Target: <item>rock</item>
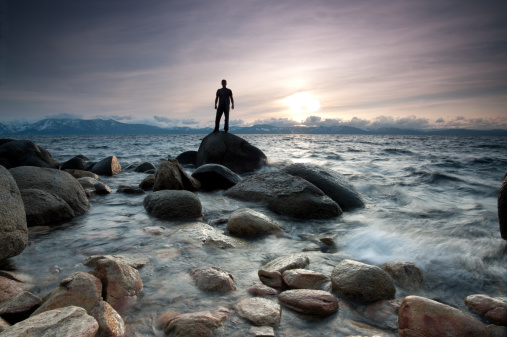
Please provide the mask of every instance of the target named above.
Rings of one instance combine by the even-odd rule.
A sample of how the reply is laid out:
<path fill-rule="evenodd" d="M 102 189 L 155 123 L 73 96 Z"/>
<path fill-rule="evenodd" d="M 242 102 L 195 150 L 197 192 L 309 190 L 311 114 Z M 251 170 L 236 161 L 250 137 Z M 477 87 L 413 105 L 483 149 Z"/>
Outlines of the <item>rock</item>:
<path fill-rule="evenodd" d="M 38 189 L 52 194 L 64 200 L 72 209 L 76 216 L 85 213 L 90 207 L 89 203 L 83 188 L 76 179 L 66 172 L 47 168 L 43 168 L 24 166 L 11 169 L 10 171 L 16 182 L 20 190 L 27 189 Z M 29 208 L 30 205 L 25 205 L 25 208 Z"/>
<path fill-rule="evenodd" d="M 281 319 L 281 308 L 279 304 L 270 300 L 262 298 L 257 297 L 255 298 L 247 298 L 240 301 L 236 306 L 236 308 L 238 315 L 244 318 L 253 324 L 259 326 L 275 326 L 279 324 Z"/>
<path fill-rule="evenodd" d="M 98 175 L 92 172 L 81 170 L 70 169 L 66 169 L 62 171 L 64 171 L 70 174 L 75 178 L 77 179 L 87 177 L 95 179 L 95 180 L 98 179 Z"/>
<path fill-rule="evenodd" d="M 3 331 L 2 337 L 29 337 L 52 336 L 92 337 L 95 336 L 98 330 L 98 324 L 96 320 L 87 314 L 85 309 L 74 306 L 70 306 L 44 312 L 39 315 L 33 316 L 12 326 Z"/>
<path fill-rule="evenodd" d="M 329 277 L 323 274 L 313 271 L 304 269 L 291 269 L 283 272 L 282 277 L 284 282 L 289 288 L 321 290 L 328 291 L 332 291 L 331 282 Z"/>
<path fill-rule="evenodd" d="M 189 191 L 173 190 L 165 190 L 161 191 L 158 191 L 148 195 L 144 200 L 144 207 L 150 215 L 163 219 L 180 218 L 200 218 L 202 215 L 202 206 L 198 196 Z"/>
<path fill-rule="evenodd" d="M 88 166 L 86 162 L 83 158 L 76 156 L 62 164 L 60 168 L 62 170 L 72 169 L 73 170 L 79 170 L 86 171 L 87 167 Z"/>
<path fill-rule="evenodd" d="M 71 306 L 77 306 L 83 308 L 88 312 L 92 309 L 95 304 L 101 300 L 102 294 L 102 285 L 100 280 L 91 274 L 82 272 L 76 272 L 63 279 L 60 283 L 60 285 L 44 297 L 41 306 L 31 315 L 32 317 L 44 312 L 55 309 Z"/>
<path fill-rule="evenodd" d="M 0 316 L 0 333 L 4 331 L 5 330 L 10 327 L 10 324 L 2 318 Z"/>
<path fill-rule="evenodd" d="M 58 224 L 71 219 L 75 217 L 75 213 L 66 201 L 58 196 L 40 189 L 21 189 L 21 194 L 24 204 L 27 205 L 25 209 L 26 213 L 27 226 L 33 226 Z"/>
<path fill-rule="evenodd" d="M 382 300 L 373 302 L 365 307 L 363 313 L 362 311 L 362 316 L 368 320 L 375 323 L 374 325 L 383 329 L 391 330 L 396 331 L 398 328 L 398 312 L 401 304 L 401 300 Z"/>
<path fill-rule="evenodd" d="M 133 268 L 138 269 L 142 267 L 148 263 L 149 259 L 148 255 L 134 254 L 126 254 L 124 255 L 97 255 L 91 256 L 84 261 L 84 265 L 91 267 L 96 267 L 98 261 L 105 259 L 108 260 L 112 260 L 117 262 L 121 264 L 125 264 Z"/>
<path fill-rule="evenodd" d="M 334 171 L 317 165 L 298 163 L 284 167 L 279 171 L 305 179 L 317 187 L 338 204 L 343 211 L 349 211 L 358 208 L 365 207 L 363 199 L 359 191 L 342 175 Z"/>
<path fill-rule="evenodd" d="M 16 256 L 22 252 L 28 243 L 28 231 L 25 210 L 22 197 L 14 178 L 8 170 L 2 166 L 0 166 L 0 251 L 0 261 L 10 257 Z"/>
<path fill-rule="evenodd" d="M 151 235 L 156 236 L 163 234 L 165 230 L 165 227 L 159 226 L 149 226 L 142 228 L 143 232 L 144 232 Z"/>
<path fill-rule="evenodd" d="M 392 280 L 388 274 L 379 267 L 365 264 L 360 262 L 349 260 L 343 260 L 333 269 L 331 277 L 333 290 L 340 294 L 361 302 L 371 302 L 384 299 L 393 299 L 396 291 L 395 287 Z"/>
<path fill-rule="evenodd" d="M 263 173 L 250 176 L 226 191 L 223 195 L 233 198 L 246 201 L 266 202 L 268 208 L 274 212 L 299 218 L 312 219 L 327 219 L 339 216 L 342 212 L 338 204 L 328 197 L 319 189 L 305 180 L 285 173 L 275 172 Z"/>
<path fill-rule="evenodd" d="M 428 337 L 439 336 L 457 337 L 466 336 L 473 337 L 475 336 L 480 337 L 490 336 L 487 327 L 477 319 L 455 308 L 426 298 L 415 296 L 408 296 L 403 301 L 400 307 L 398 317 L 399 331 L 400 337 L 424 336 Z"/>
<path fill-rule="evenodd" d="M 257 235 L 277 233 L 284 231 L 273 220 L 261 213 L 248 208 L 244 208 L 235 211 L 230 215 L 227 224 L 228 231 L 232 234 L 242 236 Z"/>
<path fill-rule="evenodd" d="M 224 235 L 222 231 L 216 229 L 206 224 L 198 222 L 187 224 L 179 228 L 173 233 L 169 237 L 178 241 L 193 244 L 199 247 L 203 246 L 208 247 L 214 247 L 222 249 L 227 248 L 238 248 L 244 246 L 244 242 L 238 239 Z"/>
<path fill-rule="evenodd" d="M 8 169 L 21 166 L 32 166 L 48 168 L 58 169 L 59 165 L 57 161 L 52 156 L 48 151 L 31 141 L 25 140 L 13 140 L 5 143 L 0 146 L 0 165 L 1 165 Z"/>
<path fill-rule="evenodd" d="M 498 207 L 498 212 L 499 222 L 501 237 L 505 240 L 507 240 L 507 172 L 502 183 L 499 191 L 497 207 Z"/>
<path fill-rule="evenodd" d="M 472 295 L 466 297 L 464 301 L 468 308 L 474 312 L 482 316 L 492 323 L 496 325 L 507 326 L 507 302 L 504 298 L 498 297 L 494 298 L 489 296 L 480 294 Z"/>
<path fill-rule="evenodd" d="M 279 291 L 273 288 L 267 286 L 263 284 L 257 284 L 247 289 L 248 293 L 254 296 L 274 296 L 278 295 Z"/>
<path fill-rule="evenodd" d="M 278 288 L 282 287 L 282 273 L 287 270 L 291 269 L 295 269 L 304 268 L 309 264 L 309 260 L 307 256 L 303 254 L 292 254 L 294 255 L 285 256 L 277 258 L 267 263 L 260 268 L 258 272 L 258 276 L 262 283 L 268 286 Z"/>
<path fill-rule="evenodd" d="M 252 336 L 259 337 L 276 337 L 273 327 L 267 326 L 254 326 L 250 328 L 249 332 L 250 332 Z"/>
<path fill-rule="evenodd" d="M 267 158 L 263 152 L 243 139 L 235 135 L 228 133 L 219 132 L 210 134 L 203 139 L 198 150 L 196 158 L 196 168 L 206 164 L 220 164 L 239 174 L 254 171 L 264 166 L 267 162 Z"/>
<path fill-rule="evenodd" d="M 381 268 L 388 273 L 395 281 L 403 287 L 409 290 L 415 290 L 420 288 L 423 282 L 423 275 L 421 270 L 415 263 L 411 262 L 406 262 L 393 261 L 385 263 Z"/>
<path fill-rule="evenodd" d="M 100 161 L 94 164 L 90 169 L 90 171 L 99 175 L 109 176 L 113 176 L 123 171 L 120 164 L 117 158 L 113 155 L 103 159 Z"/>
<path fill-rule="evenodd" d="M 166 324 L 164 328 L 164 333 L 171 337 L 206 337 L 213 336 L 215 332 L 222 324 L 222 323 L 227 317 L 228 309 L 220 309 L 213 312 L 201 312 L 181 314 L 170 319 Z"/>
<path fill-rule="evenodd" d="M 145 194 L 145 191 L 141 188 L 137 186 L 133 185 L 128 185 L 120 184 L 117 190 L 117 193 L 134 194 Z"/>
<path fill-rule="evenodd" d="M 4 302 L 8 300 L 18 294 L 24 291 L 23 286 L 23 284 L 14 280 L 1 276 L 0 277 L 0 303 Z"/>
<path fill-rule="evenodd" d="M 209 291 L 215 291 L 224 293 L 231 291 L 236 291 L 236 287 L 234 281 L 234 279 L 232 275 L 224 271 L 218 267 L 212 266 L 210 267 L 202 267 L 193 269 L 190 273 L 197 287 L 202 290 Z"/>
<path fill-rule="evenodd" d="M 142 182 L 138 186 L 144 190 L 152 190 L 155 184 L 155 176 L 154 174 L 150 174 L 145 178 L 144 178 Z"/>
<path fill-rule="evenodd" d="M 492 324 L 487 326 L 488 330 L 490 334 L 489 337 L 507 337 L 507 327 L 502 326 L 498 326 Z"/>
<path fill-rule="evenodd" d="M 135 168 L 135 172 L 140 172 L 142 173 L 151 170 L 156 169 L 156 166 L 153 164 L 149 162 L 145 162 L 139 165 Z"/>
<path fill-rule="evenodd" d="M 169 320 L 178 315 L 182 313 L 178 312 L 172 311 L 169 311 L 161 314 L 157 319 L 156 324 L 157 328 L 161 329 L 162 330 Z"/>
<path fill-rule="evenodd" d="M 197 151 L 186 151 L 177 156 L 176 159 L 181 165 L 191 165 L 195 166 L 196 164 Z"/>
<path fill-rule="evenodd" d="M 152 191 L 169 190 L 180 190 L 195 191 L 199 190 L 201 186 L 199 181 L 188 175 L 175 159 L 169 159 L 161 162 L 157 171 L 155 175 L 155 183 Z"/>
<path fill-rule="evenodd" d="M 104 287 L 105 300 L 116 310 L 118 310 L 123 307 L 125 303 L 128 303 L 135 299 L 136 295 L 142 290 L 143 284 L 138 271 L 128 265 L 112 259 L 101 259 L 96 262 L 96 267 L 90 273 L 100 279 Z"/>
<path fill-rule="evenodd" d="M 78 181 L 85 190 L 89 189 L 96 193 L 100 195 L 109 194 L 112 192 L 110 187 L 94 178 L 88 177 L 77 178 Z"/>
<path fill-rule="evenodd" d="M 218 164 L 205 164 L 196 169 L 192 174 L 192 177 L 198 180 L 201 184 L 202 189 L 210 191 L 211 190 L 224 189 L 224 190 L 229 188 L 241 181 L 241 177 L 226 167 Z"/>
<path fill-rule="evenodd" d="M 119 314 L 105 301 L 99 301 L 91 310 L 89 313 L 97 321 L 99 326 L 97 334 L 95 337 L 120 337 L 125 335 L 125 325 L 123 320 Z"/>
<path fill-rule="evenodd" d="M 41 303 L 42 301 L 40 298 L 27 291 L 22 291 L 6 301 L 0 303 L 0 316 L 16 314 L 21 313 L 28 312 Z"/>
<path fill-rule="evenodd" d="M 337 311 L 339 306 L 338 301 L 334 295 L 327 291 L 306 289 L 294 289 L 285 291 L 279 294 L 278 298 L 282 304 L 295 311 L 306 314 L 317 315 L 329 315 Z"/>

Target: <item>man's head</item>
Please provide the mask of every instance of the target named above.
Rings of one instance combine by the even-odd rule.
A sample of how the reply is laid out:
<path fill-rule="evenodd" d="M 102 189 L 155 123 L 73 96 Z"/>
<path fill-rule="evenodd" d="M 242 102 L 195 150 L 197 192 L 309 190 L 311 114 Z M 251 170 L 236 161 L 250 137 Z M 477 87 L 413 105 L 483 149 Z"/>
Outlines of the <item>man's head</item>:
<path fill-rule="evenodd" d="M 227 84 L 227 82 L 224 78 L 221 82 L 222 86 L 226 86 Z"/>

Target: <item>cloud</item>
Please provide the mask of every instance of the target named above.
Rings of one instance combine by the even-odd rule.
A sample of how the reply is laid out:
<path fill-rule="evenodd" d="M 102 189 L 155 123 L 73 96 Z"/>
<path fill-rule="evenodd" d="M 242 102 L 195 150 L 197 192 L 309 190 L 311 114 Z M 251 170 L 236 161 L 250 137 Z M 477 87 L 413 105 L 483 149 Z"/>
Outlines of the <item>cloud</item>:
<path fill-rule="evenodd" d="M 60 113 L 56 114 L 46 115 L 45 118 L 52 119 L 81 119 L 84 117 L 81 115 L 70 113 Z"/>
<path fill-rule="evenodd" d="M 290 127 L 295 125 L 299 125 L 300 123 L 292 119 L 286 118 L 266 118 L 268 119 L 256 120 L 252 123 L 255 124 L 266 124 L 275 126 L 280 127 Z"/>

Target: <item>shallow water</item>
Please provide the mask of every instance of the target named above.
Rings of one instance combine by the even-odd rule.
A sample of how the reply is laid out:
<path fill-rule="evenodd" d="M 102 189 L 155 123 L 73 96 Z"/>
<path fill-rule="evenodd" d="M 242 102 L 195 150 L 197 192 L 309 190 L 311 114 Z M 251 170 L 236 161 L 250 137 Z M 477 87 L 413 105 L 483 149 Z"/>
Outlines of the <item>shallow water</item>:
<path fill-rule="evenodd" d="M 247 206 L 272 217 L 285 231 L 285 235 L 265 237 L 249 241 L 245 247 L 233 249 L 199 248 L 176 240 L 170 236 L 183 223 L 159 220 L 147 215 L 143 205 L 144 195 L 137 196 L 115 193 L 90 199 L 91 210 L 68 223 L 48 229 L 31 230 L 29 240 L 34 242 L 18 256 L 9 260 L 9 268 L 32 276 L 36 285 L 32 292 L 42 295 L 56 286 L 61 279 L 76 271 L 90 271 L 82 263 L 86 257 L 96 254 L 144 254 L 150 257 L 149 263 L 139 270 L 145 285 L 136 304 L 128 311 L 123 313 L 129 336 L 163 336 L 163 332 L 155 327 L 156 318 L 165 311 L 193 312 L 227 307 L 231 309 L 241 299 L 248 296 L 245 289 L 259 282 L 256 271 L 264 263 L 276 257 L 302 251 L 318 241 L 318 235 L 336 234 L 337 250 L 308 252 L 310 261 L 309 269 L 328 274 L 339 261 L 348 258 L 379 266 L 388 261 L 415 261 L 424 273 L 424 287 L 414 294 L 436 299 L 464 310 L 463 297 L 479 293 L 503 297 L 507 292 L 507 242 L 500 238 L 497 211 L 497 193 L 507 167 L 507 137 L 372 136 L 338 135 L 240 135 L 267 154 L 271 166 L 263 170 L 275 170 L 286 162 L 308 162 L 324 166 L 345 175 L 365 197 L 367 206 L 331 220 L 299 220 L 275 214 L 254 203 L 245 203 L 224 197 L 223 192 L 197 193 L 202 202 L 205 223 L 225 218 L 234 210 Z M 48 150 L 61 163 L 81 153 L 94 162 L 113 154 L 117 156 L 124 170 L 120 175 L 99 178 L 115 191 L 119 184 L 138 184 L 146 176 L 133 170 L 139 164 L 147 160 L 157 165 L 162 160 L 189 150 L 197 150 L 204 135 L 159 135 L 113 136 L 25 136 Z M 355 304 L 340 299 L 340 308 L 337 314 L 324 318 L 305 317 L 283 308 L 281 324 L 275 328 L 276 336 L 299 336 L 396 335 L 388 323 L 376 324 L 364 319 Z M 238 291 L 227 295 L 204 293 L 194 286 L 188 273 L 191 268 L 211 265 L 218 266 L 234 275 Z M 242 336 L 248 334 L 251 325 L 232 313 L 217 334 L 224 336 Z M 154 236 L 142 231 L 146 226 L 164 227 L 163 235 Z M 396 298 L 402 298 L 410 293 L 402 288 L 397 288 Z M 222 223 L 214 226 L 225 231 L 226 225 Z"/>

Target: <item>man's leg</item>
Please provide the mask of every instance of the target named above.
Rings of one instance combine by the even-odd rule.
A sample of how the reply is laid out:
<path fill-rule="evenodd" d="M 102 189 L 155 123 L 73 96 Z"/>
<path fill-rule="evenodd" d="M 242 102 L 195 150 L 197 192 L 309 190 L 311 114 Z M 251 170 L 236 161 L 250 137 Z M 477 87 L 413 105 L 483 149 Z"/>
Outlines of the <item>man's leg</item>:
<path fill-rule="evenodd" d="M 215 128 L 213 132 L 217 132 L 219 131 L 219 127 L 221 116 L 223 112 L 223 110 L 220 106 L 217 108 L 216 115 L 215 124 Z"/>
<path fill-rule="evenodd" d="M 227 108 L 224 108 L 224 131 L 227 132 L 228 132 L 229 126 L 229 107 L 225 107 Z"/>

